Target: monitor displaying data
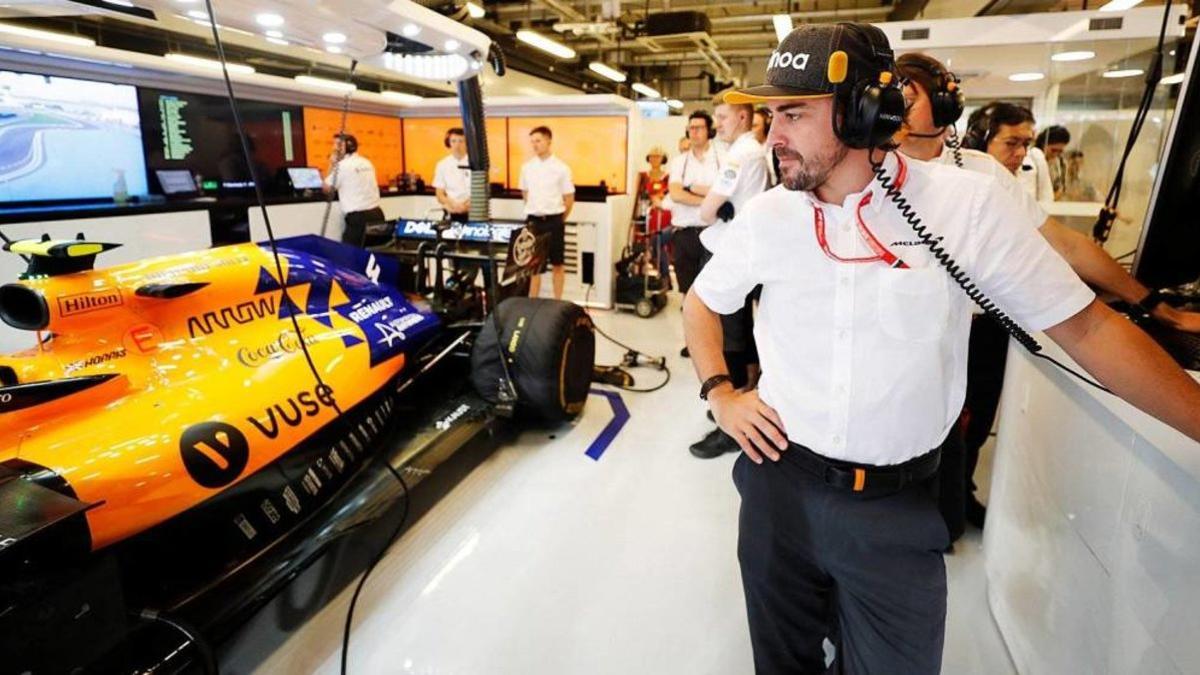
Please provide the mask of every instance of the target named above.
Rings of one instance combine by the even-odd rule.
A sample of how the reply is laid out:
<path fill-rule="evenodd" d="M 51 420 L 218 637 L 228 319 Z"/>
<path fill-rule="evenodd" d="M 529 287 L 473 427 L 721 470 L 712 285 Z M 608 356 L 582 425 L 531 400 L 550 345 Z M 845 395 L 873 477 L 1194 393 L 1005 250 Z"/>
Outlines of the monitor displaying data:
<path fill-rule="evenodd" d="M 0 70 L 0 203 L 109 198 L 122 189 L 129 195 L 147 195 L 146 167 L 143 157 L 136 89 L 132 86 Z"/>
<path fill-rule="evenodd" d="M 155 174 L 164 195 L 175 195 L 195 193 L 199 191 L 190 170 L 156 170 Z"/>
<path fill-rule="evenodd" d="M 297 190 L 318 190 L 322 188 L 322 178 L 319 170 L 311 167 L 289 167 L 287 171 L 292 187 Z"/>
<path fill-rule="evenodd" d="M 188 169 L 203 183 L 215 181 L 221 189 L 253 189 L 252 170 L 267 191 L 285 191 L 289 186 L 276 184 L 276 177 L 282 175 L 285 168 L 307 166 L 304 138 L 302 109 L 298 107 L 243 99 L 239 99 L 239 109 L 250 147 L 251 162 L 247 163 L 228 101 L 225 97 L 142 88 L 138 91 L 143 123 L 142 131 L 147 163 L 151 169 Z"/>

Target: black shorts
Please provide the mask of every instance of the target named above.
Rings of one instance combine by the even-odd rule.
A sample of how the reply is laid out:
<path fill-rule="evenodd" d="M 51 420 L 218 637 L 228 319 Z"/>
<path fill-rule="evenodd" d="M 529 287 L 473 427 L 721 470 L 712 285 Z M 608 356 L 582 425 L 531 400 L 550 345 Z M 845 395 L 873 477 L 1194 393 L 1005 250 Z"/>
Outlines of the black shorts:
<path fill-rule="evenodd" d="M 565 227 L 563 214 L 545 215 L 546 216 L 531 215 L 527 217 L 527 224 L 530 230 L 536 235 L 548 234 L 550 240 L 547 260 L 550 265 L 565 265 Z"/>
<path fill-rule="evenodd" d="M 467 223 L 469 219 L 469 213 L 453 213 L 445 212 L 448 220 L 452 222 L 463 223 Z"/>

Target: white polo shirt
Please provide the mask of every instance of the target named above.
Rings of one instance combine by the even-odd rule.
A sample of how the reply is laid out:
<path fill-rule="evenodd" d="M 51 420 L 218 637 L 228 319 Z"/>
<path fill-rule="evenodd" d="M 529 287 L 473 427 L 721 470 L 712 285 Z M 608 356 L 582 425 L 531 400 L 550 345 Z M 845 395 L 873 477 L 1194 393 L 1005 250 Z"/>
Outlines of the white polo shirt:
<path fill-rule="evenodd" d="M 547 159 L 543 160 L 535 156 L 522 166 L 519 179 L 519 189 L 525 193 L 525 201 L 524 214 L 541 216 L 563 214 L 565 209 L 564 195 L 575 193 L 571 169 L 554 155 L 550 155 Z"/>
<path fill-rule="evenodd" d="M 917 237 L 876 183 L 838 205 L 820 204 L 812 194 L 776 187 L 751 200 L 731 224 L 730 233 L 692 286 L 700 299 L 716 312 L 731 313 L 741 308 L 754 285 L 764 285 L 755 330 L 762 364 L 761 399 L 779 413 L 789 439 L 828 457 L 872 465 L 899 464 L 939 446 L 957 419 L 964 400 L 971 303 Z M 938 164 L 905 159 L 907 176 L 901 191 L 929 229 L 988 297 L 1029 330 L 1042 330 L 1070 318 L 1091 303 L 1095 295 L 1054 252 L 992 178 Z M 857 223 L 856 212 L 877 242 L 910 265 L 909 270 L 879 262 L 837 262 L 832 257 L 870 257 L 873 253 Z M 892 152 L 884 161 L 890 175 L 897 176 L 897 156 Z M 818 236 L 818 209 L 823 216 L 827 255 Z"/>
<path fill-rule="evenodd" d="M 1042 151 L 1035 147 L 1030 147 L 1022 165 L 1015 174 L 1016 179 L 1023 187 L 1036 201 L 1044 203 L 1054 201 L 1053 187 L 1049 173 L 1049 165 Z"/>
<path fill-rule="evenodd" d="M 338 201 L 343 214 L 353 213 L 372 209 L 380 206 L 380 194 L 377 182 L 375 168 L 371 162 L 357 153 L 344 156 L 326 178 L 325 183 L 337 189 Z"/>
<path fill-rule="evenodd" d="M 752 132 L 746 132 L 737 138 L 732 144 L 718 172 L 717 179 L 709 191 L 727 198 L 734 208 L 735 217 L 750 199 L 766 190 L 768 186 L 768 170 L 762 145 L 757 142 Z M 720 245 L 720 241 L 728 229 L 728 222 L 718 220 L 701 233 L 701 241 L 710 251 Z"/>
<path fill-rule="evenodd" d="M 1022 223 L 1034 223 L 1038 229 L 1044 224 L 1048 216 L 1046 211 L 1000 162 L 987 153 L 961 147 L 958 151 L 962 161 L 962 169 L 991 176 L 996 179 L 997 185 L 1004 191 L 1025 217 Z M 930 161 L 950 166 L 958 166 L 953 149 L 944 148 L 939 156 Z"/>
<path fill-rule="evenodd" d="M 702 157 L 698 157 L 690 150 L 674 158 L 671 162 L 669 172 L 671 185 L 677 183 L 686 188 L 696 185 L 714 186 L 720 165 L 717 149 L 711 143 Z M 672 217 L 672 225 L 678 227 L 703 227 L 700 217 L 700 204 L 694 205 L 672 202 L 670 206 Z"/>
<path fill-rule="evenodd" d="M 470 176 L 469 159 L 465 155 L 461 160 L 450 154 L 436 164 L 432 187 L 444 190 L 450 199 L 460 202 L 470 198 Z"/>

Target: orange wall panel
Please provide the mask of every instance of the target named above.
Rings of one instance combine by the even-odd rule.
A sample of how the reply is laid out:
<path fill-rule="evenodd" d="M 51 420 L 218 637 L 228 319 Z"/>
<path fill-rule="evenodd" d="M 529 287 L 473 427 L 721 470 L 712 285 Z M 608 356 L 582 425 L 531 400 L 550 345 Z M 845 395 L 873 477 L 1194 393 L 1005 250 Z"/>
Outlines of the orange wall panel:
<path fill-rule="evenodd" d="M 405 164 L 407 172 L 419 174 L 427 185 L 432 185 L 436 164 L 449 153 L 443 142 L 447 129 L 462 126 L 461 118 L 406 118 L 403 122 L 403 132 L 405 152 Z M 489 182 L 508 185 L 506 118 L 487 118 L 485 124 L 489 154 Z"/>
<path fill-rule="evenodd" d="M 398 174 L 403 173 L 403 143 L 401 133 L 401 119 L 393 117 L 350 112 L 346 119 L 346 132 L 355 136 L 359 143 L 359 153 L 374 164 L 379 185 L 389 185 Z M 330 168 L 329 158 L 333 147 L 333 137 L 341 130 L 342 112 L 338 110 L 309 107 L 304 107 L 305 144 L 308 164 L 319 168 L 324 176 L 328 175 Z"/>
<path fill-rule="evenodd" d="M 592 116 L 588 117 L 553 117 L 509 118 L 508 133 L 511 168 L 509 176 L 510 187 L 517 189 L 519 185 L 520 168 L 533 154 L 529 138 L 530 131 L 537 126 L 549 126 L 553 135 L 552 152 L 570 167 L 575 185 L 598 185 L 602 179 L 612 194 L 626 192 L 627 143 L 628 121 L 625 116 Z"/>

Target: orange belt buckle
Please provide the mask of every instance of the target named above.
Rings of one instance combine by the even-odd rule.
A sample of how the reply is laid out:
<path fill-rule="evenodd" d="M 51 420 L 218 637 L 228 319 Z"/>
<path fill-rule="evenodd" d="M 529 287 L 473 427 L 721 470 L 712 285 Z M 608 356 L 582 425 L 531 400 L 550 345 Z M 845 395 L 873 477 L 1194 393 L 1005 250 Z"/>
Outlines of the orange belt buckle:
<path fill-rule="evenodd" d="M 853 491 L 857 492 L 861 492 L 865 489 L 866 475 L 866 471 L 861 468 L 855 468 L 854 473 L 855 477 L 854 482 Z"/>

